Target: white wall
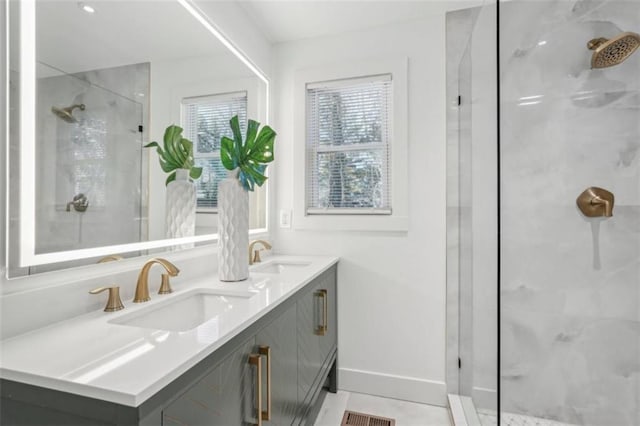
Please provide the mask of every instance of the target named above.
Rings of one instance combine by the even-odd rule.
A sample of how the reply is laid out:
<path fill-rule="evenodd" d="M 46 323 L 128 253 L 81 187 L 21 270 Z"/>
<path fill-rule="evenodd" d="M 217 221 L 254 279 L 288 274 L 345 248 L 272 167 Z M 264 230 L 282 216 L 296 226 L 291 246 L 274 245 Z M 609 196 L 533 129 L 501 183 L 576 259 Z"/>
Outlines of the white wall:
<path fill-rule="evenodd" d="M 267 75 L 271 75 L 272 67 L 272 49 L 270 44 L 247 15 L 242 7 L 236 1 L 216 1 L 196 0 L 195 2 L 198 6 L 215 24 L 220 31 L 241 51 L 260 69 Z"/>
<path fill-rule="evenodd" d="M 316 66 L 322 66 L 341 61 L 405 56 L 409 57 L 409 232 L 338 232 L 327 229 L 320 232 L 275 229 L 275 247 L 282 252 L 339 255 L 341 259 L 339 266 L 339 388 L 434 404 L 445 405 L 445 150 L 445 48 L 444 13 L 437 13 L 427 19 L 336 36 L 290 42 L 275 46 L 275 128 L 278 132 L 277 146 L 276 209 L 293 209 L 293 144 L 305 142 L 293 140 L 294 121 L 293 85 L 295 70 Z"/>

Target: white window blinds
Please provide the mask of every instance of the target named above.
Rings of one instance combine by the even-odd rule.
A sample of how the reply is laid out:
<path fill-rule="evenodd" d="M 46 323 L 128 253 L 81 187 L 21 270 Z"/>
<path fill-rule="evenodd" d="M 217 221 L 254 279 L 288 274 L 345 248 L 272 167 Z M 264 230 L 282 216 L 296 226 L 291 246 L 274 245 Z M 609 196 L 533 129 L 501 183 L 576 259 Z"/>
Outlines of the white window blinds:
<path fill-rule="evenodd" d="M 390 74 L 310 84 L 306 85 L 307 118 L 306 163 L 306 200 L 307 214 L 391 214 L 390 149 L 392 98 L 392 79 Z"/>
<path fill-rule="evenodd" d="M 195 162 L 197 166 L 203 167 L 203 171 L 200 179 L 196 181 L 197 193 L 197 206 L 199 212 L 214 211 L 217 207 L 217 187 L 220 180 L 226 177 L 226 171 L 220 160 L 220 141 L 222 136 L 233 137 L 229 124 L 230 119 L 238 114 L 242 132 L 246 132 L 247 118 L 247 93 L 243 91 L 233 93 L 187 98 L 182 100 L 182 122 L 185 137 L 193 142 Z"/>

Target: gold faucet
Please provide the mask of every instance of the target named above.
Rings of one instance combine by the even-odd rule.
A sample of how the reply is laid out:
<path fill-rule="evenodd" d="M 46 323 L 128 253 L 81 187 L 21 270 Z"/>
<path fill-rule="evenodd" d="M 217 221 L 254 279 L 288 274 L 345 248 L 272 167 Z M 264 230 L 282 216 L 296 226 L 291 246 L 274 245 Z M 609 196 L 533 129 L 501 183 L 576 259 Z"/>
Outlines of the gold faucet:
<path fill-rule="evenodd" d="M 150 300 L 148 285 L 148 276 L 150 268 L 157 263 L 163 266 L 167 273 L 162 274 L 162 283 L 160 289 L 159 294 L 165 294 L 173 292 L 170 286 L 169 277 L 172 276 L 177 276 L 180 272 L 178 268 L 170 262 L 161 258 L 152 258 L 145 263 L 138 277 L 135 295 L 133 302 L 138 303 L 145 302 Z"/>
<path fill-rule="evenodd" d="M 249 248 L 249 265 L 253 265 L 255 263 L 261 262 L 260 253 L 262 249 L 258 249 L 254 250 L 254 246 L 257 244 L 261 244 L 264 248 L 269 250 L 272 248 L 271 244 L 264 240 L 255 240 L 250 243 Z"/>

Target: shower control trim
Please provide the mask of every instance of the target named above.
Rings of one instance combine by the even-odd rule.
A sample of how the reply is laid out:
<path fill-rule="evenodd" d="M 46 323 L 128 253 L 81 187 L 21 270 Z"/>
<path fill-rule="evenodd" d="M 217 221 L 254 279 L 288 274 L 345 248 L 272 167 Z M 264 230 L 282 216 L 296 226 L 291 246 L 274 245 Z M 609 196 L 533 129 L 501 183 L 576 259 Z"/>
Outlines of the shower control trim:
<path fill-rule="evenodd" d="M 604 189 L 596 187 L 589 187 L 579 195 L 576 201 L 578 207 L 583 214 L 587 217 L 609 217 L 613 216 L 614 198 L 614 194 Z"/>
<path fill-rule="evenodd" d="M 88 199 L 83 193 L 79 193 L 73 197 L 73 200 L 67 203 L 66 207 L 66 211 L 69 212 L 71 211 L 71 207 L 73 207 L 75 211 L 80 212 L 84 212 L 87 210 L 89 203 Z"/>

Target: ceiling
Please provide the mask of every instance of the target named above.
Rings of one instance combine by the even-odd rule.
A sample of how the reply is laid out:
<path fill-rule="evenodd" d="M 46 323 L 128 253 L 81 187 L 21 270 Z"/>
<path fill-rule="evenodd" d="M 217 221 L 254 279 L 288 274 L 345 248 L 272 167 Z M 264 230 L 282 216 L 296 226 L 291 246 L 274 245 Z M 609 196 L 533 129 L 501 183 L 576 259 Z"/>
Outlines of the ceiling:
<path fill-rule="evenodd" d="M 273 44 L 309 38 L 334 35 L 425 18 L 430 15 L 444 13 L 445 11 L 474 6 L 482 4 L 484 0 L 415 0 L 411 1 L 397 0 L 378 1 L 362 0 L 294 0 L 275 1 L 271 0 L 238 0 L 243 9 L 267 39 Z"/>
<path fill-rule="evenodd" d="M 38 1 L 36 10 L 37 32 L 37 54 L 38 60 L 69 73 L 145 62 L 174 60 L 180 58 L 220 55 L 227 52 L 226 48 L 178 3 L 169 1 L 140 1 L 84 0 L 84 4 L 91 5 L 96 13 L 88 13 L 82 10 L 77 1 L 59 0 L 55 1 Z"/>

